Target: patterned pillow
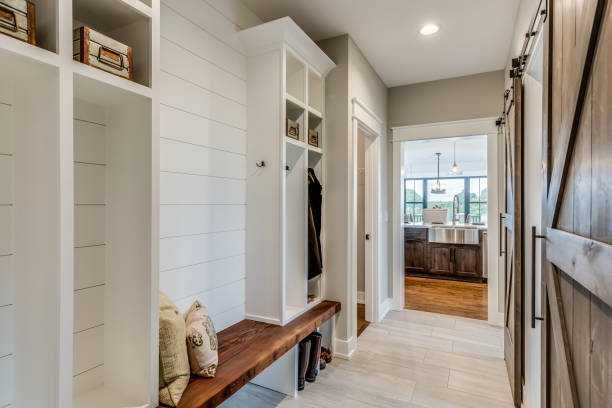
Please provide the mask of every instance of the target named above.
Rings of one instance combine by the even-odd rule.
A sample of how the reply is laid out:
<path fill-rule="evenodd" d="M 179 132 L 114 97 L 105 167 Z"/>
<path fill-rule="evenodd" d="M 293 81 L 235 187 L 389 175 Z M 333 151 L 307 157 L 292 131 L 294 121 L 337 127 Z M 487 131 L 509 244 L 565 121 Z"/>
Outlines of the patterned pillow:
<path fill-rule="evenodd" d="M 204 377 L 214 377 L 217 369 L 218 361 L 218 346 L 217 337 L 212 320 L 209 315 L 206 308 L 196 300 L 189 310 L 186 315 L 187 335 L 187 347 L 192 374 Z"/>
<path fill-rule="evenodd" d="M 189 363 L 185 338 L 186 334 L 185 321 L 179 311 L 166 295 L 160 292 L 159 297 L 159 304 L 160 308 L 159 317 L 159 401 L 163 404 L 172 407 L 176 407 L 188 384 L 190 378 Z"/>

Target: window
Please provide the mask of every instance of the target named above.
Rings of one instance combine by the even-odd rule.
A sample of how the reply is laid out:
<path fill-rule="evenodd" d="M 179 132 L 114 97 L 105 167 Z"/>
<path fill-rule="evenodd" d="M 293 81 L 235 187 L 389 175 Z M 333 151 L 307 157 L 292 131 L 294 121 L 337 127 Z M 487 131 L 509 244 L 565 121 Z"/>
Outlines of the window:
<path fill-rule="evenodd" d="M 479 177 L 477 178 L 470 178 L 469 190 L 470 194 L 469 201 L 469 213 L 473 222 L 486 222 L 488 206 L 487 202 L 488 196 L 487 181 L 487 177 Z"/>
<path fill-rule="evenodd" d="M 452 221 L 453 196 L 459 195 L 459 208 L 457 212 L 459 222 L 464 222 L 469 214 L 472 222 L 487 222 L 487 176 L 475 176 L 473 177 L 441 177 L 441 182 L 446 190 L 446 194 L 430 194 L 431 189 L 437 178 L 419 178 L 415 179 L 409 178 L 404 179 L 404 192 L 405 196 L 404 209 L 404 215 L 412 215 L 414 222 L 423 222 L 423 208 L 449 208 L 448 222 Z"/>
<path fill-rule="evenodd" d="M 405 215 L 412 215 L 414 222 L 422 222 L 423 208 L 424 203 L 423 198 L 423 190 L 424 180 L 414 179 L 404 179 L 404 186 L 405 195 L 404 212 Z"/>

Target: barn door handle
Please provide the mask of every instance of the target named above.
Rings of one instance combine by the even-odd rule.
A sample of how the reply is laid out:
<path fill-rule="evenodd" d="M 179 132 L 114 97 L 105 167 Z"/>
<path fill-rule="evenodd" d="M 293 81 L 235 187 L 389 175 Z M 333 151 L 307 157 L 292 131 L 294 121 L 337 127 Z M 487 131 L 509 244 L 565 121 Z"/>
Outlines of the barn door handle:
<path fill-rule="evenodd" d="M 506 252 L 502 250 L 502 243 L 503 239 L 502 235 L 503 229 L 503 220 L 505 217 L 501 212 L 499 215 L 499 255 L 500 257 Z"/>
<path fill-rule="evenodd" d="M 14 32 L 18 32 L 18 24 L 15 11 L 12 10 L 0 4 L 0 26 L 5 28 Z"/>
<path fill-rule="evenodd" d="M 535 280 L 536 266 L 536 260 L 535 262 L 536 254 L 536 239 L 544 239 L 547 237 L 544 235 L 540 235 L 536 233 L 536 227 L 532 225 L 532 232 L 531 247 L 532 251 L 531 262 L 531 269 L 532 273 L 531 280 L 531 316 L 531 327 L 535 329 L 535 324 L 536 320 L 542 321 L 545 320 L 541 317 L 536 316 L 535 305 L 535 298 L 536 294 L 535 288 L 536 278 Z"/>

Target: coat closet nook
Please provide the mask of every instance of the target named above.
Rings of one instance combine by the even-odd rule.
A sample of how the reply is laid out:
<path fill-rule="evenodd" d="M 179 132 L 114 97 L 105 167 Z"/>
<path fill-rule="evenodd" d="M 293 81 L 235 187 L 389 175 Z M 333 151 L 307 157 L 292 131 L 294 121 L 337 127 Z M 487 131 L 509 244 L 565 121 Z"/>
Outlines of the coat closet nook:
<path fill-rule="evenodd" d="M 242 31 L 238 34 L 248 53 L 248 86 L 247 221 L 247 243 L 246 318 L 279 325 L 284 325 L 322 301 L 324 290 L 324 272 L 309 281 L 309 219 L 308 168 L 313 169 L 319 181 L 324 185 L 325 136 L 324 131 L 324 78 L 335 65 L 301 29 L 290 18 L 286 17 Z M 324 231 L 321 235 L 324 254 Z"/>
<path fill-rule="evenodd" d="M 159 82 L 159 0 L 32 0 L 36 9 L 36 46 L 0 34 L 0 324 L 9 330 L 0 334 L 0 407 L 99 408 L 152 407 L 157 405 L 158 332 L 159 186 Z M 73 42 L 73 30 L 84 25 L 133 48 L 133 81 L 73 60 L 79 42 Z"/>

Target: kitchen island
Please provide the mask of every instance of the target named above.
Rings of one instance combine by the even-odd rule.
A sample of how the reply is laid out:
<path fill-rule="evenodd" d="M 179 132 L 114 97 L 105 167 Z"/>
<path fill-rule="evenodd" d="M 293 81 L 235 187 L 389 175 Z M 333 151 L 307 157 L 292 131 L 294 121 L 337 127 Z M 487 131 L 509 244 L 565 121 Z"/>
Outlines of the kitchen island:
<path fill-rule="evenodd" d="M 413 276 L 476 282 L 485 282 L 486 278 L 484 262 L 484 246 L 486 238 L 486 226 L 481 226 L 458 224 L 454 226 L 450 225 L 436 225 L 417 223 L 403 224 L 404 238 L 404 270 L 406 276 Z"/>

